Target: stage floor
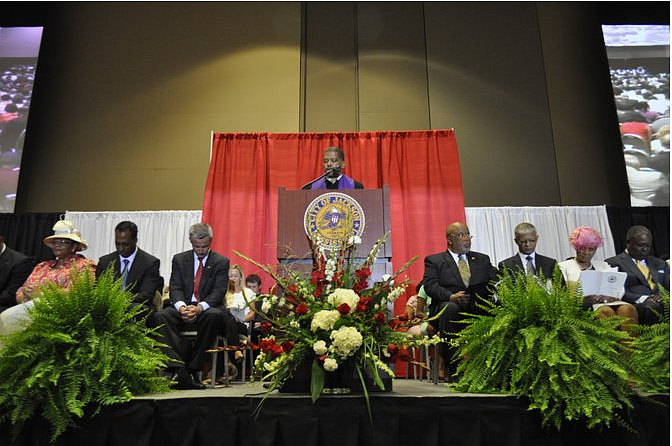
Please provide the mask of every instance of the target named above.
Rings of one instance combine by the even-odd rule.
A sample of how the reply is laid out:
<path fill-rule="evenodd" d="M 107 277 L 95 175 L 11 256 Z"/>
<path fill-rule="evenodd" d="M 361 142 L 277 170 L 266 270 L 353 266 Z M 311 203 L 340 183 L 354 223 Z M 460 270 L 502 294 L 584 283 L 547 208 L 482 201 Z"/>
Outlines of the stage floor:
<path fill-rule="evenodd" d="M 448 387 L 445 383 L 441 382 L 437 385 L 430 382 L 410 379 L 398 378 L 393 381 L 393 388 L 391 392 L 377 392 L 369 393 L 370 397 L 396 398 L 400 397 L 433 398 L 472 397 L 481 398 L 516 398 L 509 395 L 487 394 L 473 394 L 456 392 Z M 251 383 L 247 382 L 233 381 L 229 387 L 217 386 L 213 389 L 207 388 L 203 390 L 183 390 L 160 394 L 137 396 L 135 400 L 158 400 L 182 398 L 246 398 L 263 397 L 267 391 L 260 382 Z M 270 394 L 268 398 L 311 398 L 305 394 L 281 393 L 275 391 Z M 347 394 L 345 395 L 323 395 L 327 398 L 363 398 L 363 394 Z"/>

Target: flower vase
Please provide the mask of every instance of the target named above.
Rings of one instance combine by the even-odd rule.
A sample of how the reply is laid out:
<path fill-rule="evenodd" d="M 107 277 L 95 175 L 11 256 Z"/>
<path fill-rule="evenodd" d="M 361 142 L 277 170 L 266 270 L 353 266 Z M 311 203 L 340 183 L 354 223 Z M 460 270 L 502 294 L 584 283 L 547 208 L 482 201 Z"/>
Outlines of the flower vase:
<path fill-rule="evenodd" d="M 325 371 L 323 394 L 347 394 L 351 393 L 351 388 L 354 368 L 352 362 L 348 360 L 338 366 L 337 370 L 331 371 Z"/>

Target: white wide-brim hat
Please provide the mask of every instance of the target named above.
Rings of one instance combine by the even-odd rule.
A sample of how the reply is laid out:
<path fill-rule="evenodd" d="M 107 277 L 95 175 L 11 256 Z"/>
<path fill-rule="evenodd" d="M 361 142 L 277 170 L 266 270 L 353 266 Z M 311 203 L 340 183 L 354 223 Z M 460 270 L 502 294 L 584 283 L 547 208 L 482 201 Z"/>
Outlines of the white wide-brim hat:
<path fill-rule="evenodd" d="M 87 249 L 87 243 L 81 236 L 80 232 L 76 229 L 71 221 L 65 220 L 60 220 L 53 226 L 54 234 L 43 239 L 44 244 L 50 248 L 53 248 L 53 241 L 56 239 L 67 239 L 72 240 L 79 244 L 75 251 L 82 251 Z"/>

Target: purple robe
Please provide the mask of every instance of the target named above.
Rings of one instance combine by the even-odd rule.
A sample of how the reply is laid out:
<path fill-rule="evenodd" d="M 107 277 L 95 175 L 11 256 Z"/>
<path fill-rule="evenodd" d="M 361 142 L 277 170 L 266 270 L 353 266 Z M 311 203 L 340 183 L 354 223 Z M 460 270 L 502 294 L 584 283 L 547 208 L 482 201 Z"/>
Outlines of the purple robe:
<path fill-rule="evenodd" d="M 355 183 L 353 179 L 343 174 L 339 180 L 338 185 L 338 189 L 355 189 Z M 316 181 L 311 185 L 311 190 L 326 189 L 326 180 L 325 176 Z"/>

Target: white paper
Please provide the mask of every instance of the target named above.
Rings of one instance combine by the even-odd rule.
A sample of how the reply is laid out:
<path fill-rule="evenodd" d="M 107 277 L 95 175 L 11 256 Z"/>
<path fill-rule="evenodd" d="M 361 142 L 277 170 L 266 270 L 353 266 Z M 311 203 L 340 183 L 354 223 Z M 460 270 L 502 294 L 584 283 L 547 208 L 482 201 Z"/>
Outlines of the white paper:
<path fill-rule="evenodd" d="M 590 270 L 581 272 L 579 281 L 584 295 L 586 296 L 593 295 L 599 295 L 610 296 L 615 298 L 619 298 L 620 291 L 623 287 L 627 276 L 627 274 L 623 272 L 609 271 L 601 271 Z"/>

